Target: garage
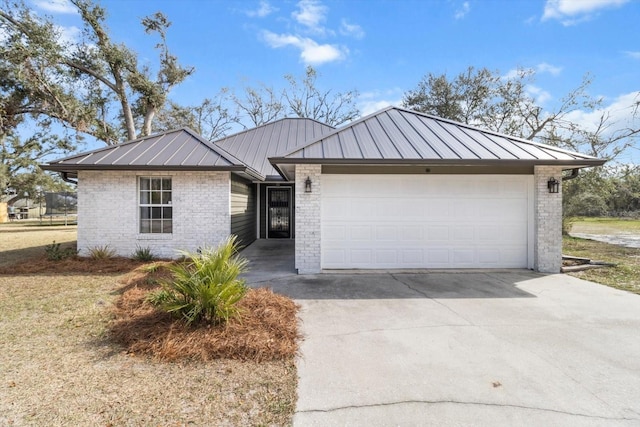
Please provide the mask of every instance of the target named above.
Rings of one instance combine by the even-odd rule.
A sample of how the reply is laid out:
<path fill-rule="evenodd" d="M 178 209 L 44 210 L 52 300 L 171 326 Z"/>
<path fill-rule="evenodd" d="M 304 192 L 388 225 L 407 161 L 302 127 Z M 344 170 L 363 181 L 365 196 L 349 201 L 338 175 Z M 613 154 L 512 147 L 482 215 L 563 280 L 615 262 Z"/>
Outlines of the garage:
<path fill-rule="evenodd" d="M 559 273 L 562 263 L 562 181 L 577 177 L 580 169 L 602 165 L 605 160 L 429 115 L 396 107 L 388 107 L 314 139 L 302 146 L 280 156 L 269 159 L 275 169 L 287 179 L 295 182 L 296 217 L 295 266 L 300 274 L 314 274 L 337 269 L 461 269 L 527 268 L 546 273 Z"/>
<path fill-rule="evenodd" d="M 321 179 L 321 265 L 323 269 L 472 268 L 533 268 L 533 175 L 424 175 L 322 174 Z"/>

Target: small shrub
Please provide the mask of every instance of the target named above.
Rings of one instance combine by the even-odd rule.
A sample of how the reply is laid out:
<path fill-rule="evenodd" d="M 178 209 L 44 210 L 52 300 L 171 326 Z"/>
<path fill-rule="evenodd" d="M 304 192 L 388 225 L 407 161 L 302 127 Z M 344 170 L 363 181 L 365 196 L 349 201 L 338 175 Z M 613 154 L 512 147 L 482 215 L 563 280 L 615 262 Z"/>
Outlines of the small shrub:
<path fill-rule="evenodd" d="M 60 243 L 53 242 L 53 243 L 45 246 L 45 252 L 47 259 L 53 261 L 57 261 L 76 256 L 78 251 L 72 248 L 68 248 L 62 249 Z"/>
<path fill-rule="evenodd" d="M 96 246 L 89 249 L 89 254 L 92 259 L 97 260 L 101 260 L 114 258 L 116 255 L 116 251 L 107 244 L 102 246 Z"/>
<path fill-rule="evenodd" d="M 152 261 L 156 258 L 152 251 L 150 247 L 143 247 L 137 246 L 135 251 L 132 257 L 135 260 L 144 262 L 148 262 Z"/>
<path fill-rule="evenodd" d="M 202 248 L 199 253 L 181 252 L 187 260 L 168 266 L 174 279 L 163 284 L 163 289 L 149 295 L 148 301 L 183 320 L 189 325 L 200 322 L 204 322 L 212 324 L 222 323 L 239 314 L 239 309 L 236 304 L 243 298 L 247 291 L 244 280 L 238 279 L 238 275 L 246 271 L 248 261 L 237 255 L 238 247 L 235 236 L 231 236 L 216 248 Z"/>

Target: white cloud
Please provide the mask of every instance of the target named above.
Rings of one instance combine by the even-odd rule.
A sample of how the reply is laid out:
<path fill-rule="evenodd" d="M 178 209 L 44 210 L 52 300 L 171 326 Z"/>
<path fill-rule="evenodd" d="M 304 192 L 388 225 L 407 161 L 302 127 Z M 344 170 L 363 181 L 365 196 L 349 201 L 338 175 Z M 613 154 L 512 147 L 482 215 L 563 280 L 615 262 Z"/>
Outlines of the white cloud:
<path fill-rule="evenodd" d="M 536 68 L 539 73 L 543 73 L 547 72 L 552 75 L 556 76 L 560 74 L 563 68 L 549 64 L 545 62 L 544 62 L 537 65 Z"/>
<path fill-rule="evenodd" d="M 400 106 L 402 103 L 402 89 L 396 87 L 391 89 L 370 91 L 361 93 L 358 99 L 357 106 L 361 112 L 361 116 L 365 116 L 389 106 Z"/>
<path fill-rule="evenodd" d="M 455 13 L 454 18 L 458 20 L 464 18 L 470 11 L 470 5 L 468 1 L 465 1 L 461 6 L 461 7 L 457 9 Z"/>
<path fill-rule="evenodd" d="M 71 4 L 68 0 L 35 0 L 34 2 L 37 7 L 51 13 L 70 14 L 77 14 L 78 12 L 77 8 Z"/>
<path fill-rule="evenodd" d="M 365 33 L 361 26 L 354 24 L 350 24 L 343 18 L 341 22 L 340 32 L 342 35 L 346 35 L 354 37 L 357 39 L 361 39 L 365 37 Z"/>
<path fill-rule="evenodd" d="M 603 9 L 622 6 L 630 0 L 547 0 L 541 20 L 555 19 L 560 20 L 563 25 L 568 26 L 592 19 L 593 14 Z"/>
<path fill-rule="evenodd" d="M 292 12 L 292 17 L 300 24 L 304 26 L 309 30 L 316 33 L 324 33 L 325 29 L 321 25 L 326 19 L 328 8 L 316 0 L 300 0 L 297 5 L 299 10 Z"/>
<path fill-rule="evenodd" d="M 625 55 L 634 59 L 640 59 L 640 51 L 624 51 Z"/>
<path fill-rule="evenodd" d="M 278 9 L 272 6 L 268 1 L 264 0 L 260 0 L 258 9 L 250 10 L 245 11 L 245 14 L 250 17 L 258 17 L 260 18 L 265 17 L 274 12 L 278 10 Z"/>
<path fill-rule="evenodd" d="M 60 41 L 64 43 L 66 42 L 71 43 L 75 43 L 78 41 L 81 34 L 81 29 L 75 26 L 65 27 L 59 26 L 58 28 L 60 32 Z"/>
<path fill-rule="evenodd" d="M 544 105 L 544 103 L 552 98 L 550 93 L 537 86 L 533 85 L 526 85 L 525 89 L 528 95 L 535 99 L 536 103 L 540 105 Z"/>
<path fill-rule="evenodd" d="M 577 110 L 568 113 L 565 118 L 570 121 L 579 124 L 584 128 L 591 131 L 596 130 L 601 118 L 603 114 L 608 115 L 611 127 L 607 129 L 606 135 L 631 127 L 640 127 L 640 117 L 634 117 L 633 114 L 636 103 L 640 101 L 640 92 L 632 92 L 626 94 L 620 95 L 607 105 L 598 108 L 591 111 Z"/>
<path fill-rule="evenodd" d="M 502 77 L 503 80 L 507 80 L 519 78 L 523 73 L 529 73 L 533 71 L 532 69 L 528 68 L 515 68 L 510 70 L 505 74 Z"/>
<path fill-rule="evenodd" d="M 300 51 L 300 58 L 305 64 L 312 65 L 318 65 L 329 62 L 339 61 L 343 59 L 348 52 L 345 48 L 341 48 L 334 45 L 326 44 L 319 44 L 311 39 L 289 34 L 278 34 L 268 31 L 263 31 L 263 38 L 270 47 L 275 48 L 290 46 L 297 47 Z"/>

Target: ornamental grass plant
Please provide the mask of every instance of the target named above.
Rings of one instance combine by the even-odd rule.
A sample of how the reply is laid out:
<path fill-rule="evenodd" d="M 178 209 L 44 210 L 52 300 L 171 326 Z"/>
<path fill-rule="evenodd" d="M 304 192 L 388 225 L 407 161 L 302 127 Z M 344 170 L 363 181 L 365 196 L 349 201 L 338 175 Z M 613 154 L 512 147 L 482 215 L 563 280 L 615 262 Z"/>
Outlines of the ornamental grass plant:
<path fill-rule="evenodd" d="M 237 304 L 245 295 L 247 291 L 244 280 L 237 277 L 247 270 L 248 261 L 238 255 L 238 245 L 236 236 L 231 236 L 215 248 L 205 247 L 195 253 L 182 251 L 183 261 L 168 266 L 173 278 L 162 283 L 162 289 L 149 295 L 148 301 L 178 318 L 182 319 L 188 326 L 199 323 L 217 324 L 224 323 L 239 314 L 239 308 Z"/>

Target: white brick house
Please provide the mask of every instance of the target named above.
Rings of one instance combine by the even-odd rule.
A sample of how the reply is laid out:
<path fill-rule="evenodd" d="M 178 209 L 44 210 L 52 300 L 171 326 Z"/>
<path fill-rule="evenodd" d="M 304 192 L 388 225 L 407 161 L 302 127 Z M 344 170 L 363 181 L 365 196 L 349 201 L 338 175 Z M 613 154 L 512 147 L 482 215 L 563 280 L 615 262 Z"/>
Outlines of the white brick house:
<path fill-rule="evenodd" d="M 559 272 L 561 264 L 562 171 L 602 165 L 605 161 L 392 106 L 338 129 L 307 119 L 284 119 L 210 143 L 188 129 L 181 129 L 54 161 L 42 168 L 57 171 L 78 182 L 78 245 L 82 255 L 95 246 L 109 245 L 121 255 L 129 256 L 139 247 L 150 247 L 154 253 L 166 257 L 176 256 L 178 250 L 193 250 L 206 245 L 214 245 L 230 234 L 237 234 L 245 245 L 256 239 L 295 238 L 295 263 L 299 273 L 304 274 L 340 269 L 528 268 L 543 272 Z"/>

